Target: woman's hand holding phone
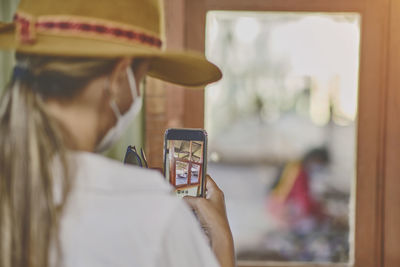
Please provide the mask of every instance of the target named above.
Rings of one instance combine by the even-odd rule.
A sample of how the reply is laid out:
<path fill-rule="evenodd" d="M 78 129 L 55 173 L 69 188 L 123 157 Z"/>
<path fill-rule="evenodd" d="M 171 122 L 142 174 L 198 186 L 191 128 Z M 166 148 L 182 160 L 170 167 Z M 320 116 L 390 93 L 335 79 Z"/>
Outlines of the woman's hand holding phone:
<path fill-rule="evenodd" d="M 235 262 L 234 247 L 232 235 L 226 213 L 224 194 L 211 177 L 207 175 L 206 182 L 206 198 L 185 196 L 184 199 L 195 212 L 202 226 L 210 240 L 212 248 L 221 266 L 222 267 L 231 267 L 235 266 Z"/>

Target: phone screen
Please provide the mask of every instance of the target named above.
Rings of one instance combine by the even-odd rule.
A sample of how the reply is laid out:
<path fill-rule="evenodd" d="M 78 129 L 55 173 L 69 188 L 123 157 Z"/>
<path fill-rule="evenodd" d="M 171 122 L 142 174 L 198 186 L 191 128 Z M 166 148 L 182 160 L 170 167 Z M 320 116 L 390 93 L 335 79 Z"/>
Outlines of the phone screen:
<path fill-rule="evenodd" d="M 203 196 L 203 189 L 205 173 L 205 142 L 200 140 L 189 140 L 165 139 L 165 154 L 164 171 L 166 178 L 175 188 L 176 195 L 180 197 L 187 196 Z"/>

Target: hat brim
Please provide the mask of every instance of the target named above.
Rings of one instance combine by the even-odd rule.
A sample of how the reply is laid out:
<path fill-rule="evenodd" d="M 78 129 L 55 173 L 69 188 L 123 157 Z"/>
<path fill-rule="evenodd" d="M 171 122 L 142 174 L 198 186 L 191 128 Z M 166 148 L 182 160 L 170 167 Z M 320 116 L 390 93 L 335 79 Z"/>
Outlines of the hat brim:
<path fill-rule="evenodd" d="M 132 57 L 149 58 L 151 61 L 148 75 L 172 83 L 192 87 L 200 87 L 219 80 L 222 76 L 221 70 L 199 53 L 193 52 L 184 52 L 166 51 L 135 45 L 87 38 L 47 35 L 42 34 L 38 35 L 37 42 L 33 44 L 25 45 L 19 44 L 16 39 L 15 28 L 13 24 L 8 24 L 0 23 L 0 49 L 11 50 L 23 53 L 60 56 L 87 57 L 109 58 L 124 57 Z"/>

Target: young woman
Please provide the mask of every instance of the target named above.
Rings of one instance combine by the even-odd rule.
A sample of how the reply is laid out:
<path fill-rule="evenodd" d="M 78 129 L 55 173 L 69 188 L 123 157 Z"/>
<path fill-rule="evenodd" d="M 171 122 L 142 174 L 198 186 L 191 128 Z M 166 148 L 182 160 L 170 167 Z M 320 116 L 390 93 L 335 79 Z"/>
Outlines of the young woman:
<path fill-rule="evenodd" d="M 161 8 L 157 0 L 86 0 L 22 0 L 12 24 L 0 24 L 0 47 L 16 50 L 16 63 L 11 81 L 0 100 L 0 267 L 96 266 L 234 266 L 233 241 L 226 216 L 223 194 L 211 178 L 207 177 L 207 198 L 187 198 L 185 203 L 172 195 L 170 187 L 157 172 L 123 165 L 94 153 L 107 149 L 119 137 L 141 106 L 139 84 L 146 74 L 178 84 L 197 86 L 218 80 L 221 76 L 220 70 L 201 56 L 183 52 L 168 52 L 160 49 L 162 45 L 160 24 Z M 190 208 L 198 215 L 196 220 Z M 202 231 L 200 223 L 207 235 Z"/>

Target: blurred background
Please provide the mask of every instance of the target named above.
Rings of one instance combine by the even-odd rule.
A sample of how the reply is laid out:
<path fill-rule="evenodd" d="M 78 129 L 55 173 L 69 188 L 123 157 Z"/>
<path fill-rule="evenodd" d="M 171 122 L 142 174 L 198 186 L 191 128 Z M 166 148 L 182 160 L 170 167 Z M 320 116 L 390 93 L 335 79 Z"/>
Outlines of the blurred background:
<path fill-rule="evenodd" d="M 225 192 L 228 212 L 239 260 L 298 261 L 321 262 L 347 262 L 351 261 L 353 212 L 350 207 L 354 198 L 355 165 L 360 34 L 360 15 L 356 13 L 336 13 L 209 11 L 206 18 L 205 37 L 205 50 L 207 58 L 221 68 L 224 76 L 222 80 L 206 88 L 204 98 L 204 125 L 209 135 L 209 159 L 208 170 Z M 197 127 L 203 123 L 203 113 L 200 122 L 192 125 L 190 113 L 202 113 L 202 100 L 197 93 L 149 79 L 145 94 L 145 111 L 133 123 L 119 143 L 106 155 L 122 161 L 127 145 L 146 146 L 151 167 L 162 166 L 162 151 L 163 133 L 166 127 Z M 167 47 L 181 49 L 186 40 L 179 35 L 184 32 L 183 17 L 169 15 L 167 26 Z M 13 61 L 13 54 L 0 52 L 0 88 L 7 83 Z M 0 20 L 11 21 L 18 0 L 0 0 Z M 200 108 L 193 105 L 192 96 L 199 101 Z M 177 12 L 177 8 L 171 4 L 169 14 Z"/>
<path fill-rule="evenodd" d="M 209 159 L 208 172 L 212 174 L 225 192 L 229 217 L 231 224 L 239 260 L 348 262 L 350 247 L 349 223 L 351 190 L 355 175 L 356 128 L 358 85 L 360 29 L 360 16 L 354 13 L 297 13 L 221 11 L 211 11 L 207 13 L 206 34 L 206 56 L 223 70 L 223 79 L 207 88 L 205 96 L 205 127 L 209 135 Z"/>

